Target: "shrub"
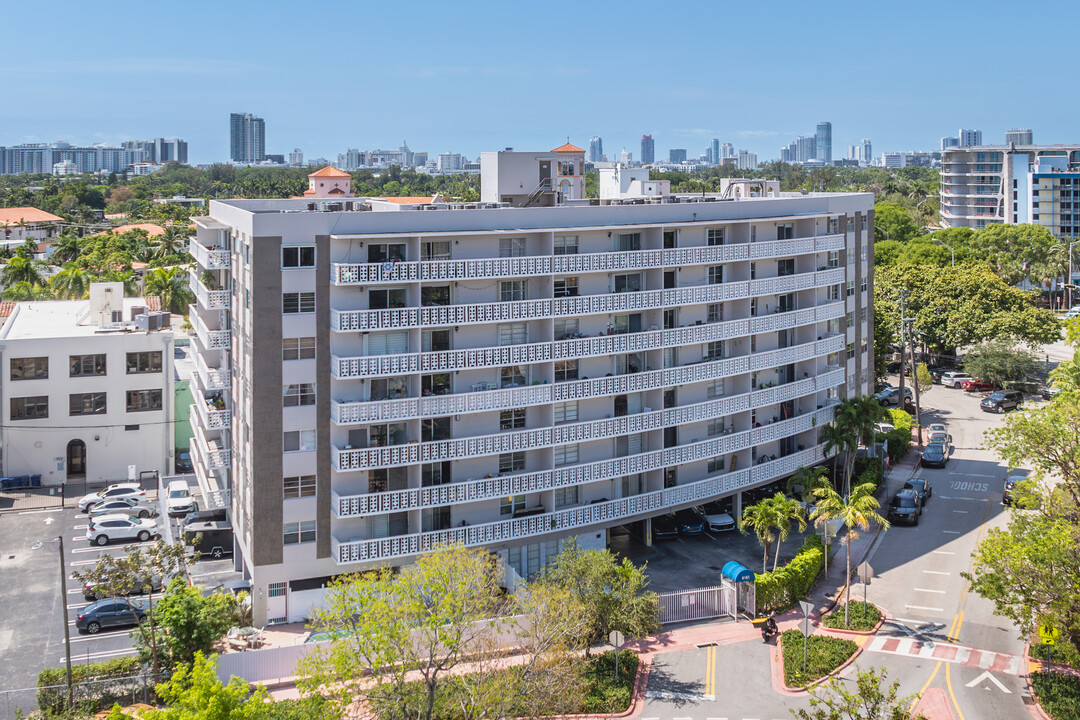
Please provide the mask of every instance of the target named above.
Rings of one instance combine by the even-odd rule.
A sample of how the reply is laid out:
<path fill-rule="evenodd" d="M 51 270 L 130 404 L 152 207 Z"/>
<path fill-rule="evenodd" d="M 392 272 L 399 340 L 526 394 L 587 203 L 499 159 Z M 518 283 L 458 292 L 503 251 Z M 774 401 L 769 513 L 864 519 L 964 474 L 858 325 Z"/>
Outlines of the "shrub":
<path fill-rule="evenodd" d="M 1053 646 L 1051 653 L 1050 646 L 1039 643 L 1031 645 L 1029 652 L 1031 658 L 1044 661 L 1050 660 L 1055 663 L 1062 663 L 1070 666 L 1076 669 L 1080 670 L 1080 652 L 1070 644 L 1063 642 Z"/>
<path fill-rule="evenodd" d="M 1049 673 L 1035 672 L 1029 676 L 1042 708 L 1053 720 L 1068 720 L 1080 717 L 1080 677 L 1054 672 Z"/>
<path fill-rule="evenodd" d="M 771 572 L 757 575 L 755 586 L 757 611 L 760 613 L 771 610 L 786 608 L 808 593 L 824 565 L 824 547 L 818 534 L 809 534 L 795 557 L 788 563 Z"/>
<path fill-rule="evenodd" d="M 803 673 L 803 661 L 804 641 L 801 631 L 792 629 L 782 633 L 781 642 L 784 664 L 784 681 L 788 687 L 804 687 L 810 683 L 833 672 L 856 652 L 858 648 L 857 644 L 850 640 L 823 635 L 813 635 L 806 639 L 807 670 Z"/>
<path fill-rule="evenodd" d="M 586 691 L 581 712 L 591 714 L 621 713 L 629 708 L 636 676 L 638 661 L 637 655 L 628 649 L 619 652 L 619 680 L 614 678 L 615 660 L 615 651 L 609 651 L 591 658 L 585 673 Z"/>
<path fill-rule="evenodd" d="M 837 629 L 845 629 L 859 631 L 871 631 L 881 621 L 882 616 L 878 608 L 872 604 L 854 601 L 848 603 L 848 614 L 849 624 L 844 626 L 844 606 L 838 606 L 835 610 L 824 617 L 822 624 L 827 627 Z"/>
<path fill-rule="evenodd" d="M 120 701 L 130 702 L 135 692 L 141 694 L 144 682 L 140 676 L 141 670 L 139 659 L 135 657 L 120 657 L 94 663 L 72 665 L 72 677 L 75 705 L 89 715 L 109 708 Z M 37 684 L 37 700 L 39 709 L 46 715 L 61 714 L 67 705 L 66 668 L 46 668 L 39 672 Z M 125 682 L 115 682 L 124 678 L 136 678 Z"/>

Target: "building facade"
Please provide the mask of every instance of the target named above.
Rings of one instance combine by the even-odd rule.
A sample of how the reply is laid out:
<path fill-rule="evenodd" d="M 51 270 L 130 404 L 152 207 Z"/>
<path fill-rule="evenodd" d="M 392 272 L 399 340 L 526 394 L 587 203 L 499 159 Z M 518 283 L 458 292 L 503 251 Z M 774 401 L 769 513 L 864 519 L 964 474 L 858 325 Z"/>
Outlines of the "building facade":
<path fill-rule="evenodd" d="M 1033 133 L 1031 129 L 1011 129 L 1006 132 L 1005 139 L 1005 144 L 1022 145 L 1033 145 Z"/>
<path fill-rule="evenodd" d="M 204 494 L 230 492 L 239 563 L 252 581 L 255 623 L 301 620 L 333 575 L 379 566 L 401 565 L 443 542 L 486 547 L 503 559 L 508 585 L 541 569 L 567 536 L 577 536 L 584 547 L 605 547 L 610 527 L 637 522 L 649 537 L 651 517 L 716 498 L 733 496 L 823 460 L 816 429 L 829 420 L 837 397 L 872 391 L 872 196 L 868 194 L 797 195 L 729 200 L 684 196 L 519 208 L 455 204 L 410 206 L 379 201 L 214 200 L 192 243 L 196 367 L 193 457 Z"/>
<path fill-rule="evenodd" d="M 33 207 L 16 207 L 12 208 L 0 208 L 0 247 L 13 248 L 20 246 L 28 240 L 32 240 L 36 242 L 45 242 L 51 240 L 59 235 L 65 222 L 63 218 Z"/>
<path fill-rule="evenodd" d="M 230 113 L 230 157 L 233 162 L 242 163 L 257 163 L 266 160 L 265 139 L 265 120 L 248 113 Z"/>
<path fill-rule="evenodd" d="M 603 149 L 602 138 L 598 136 L 594 136 L 590 139 L 589 146 L 589 161 L 595 163 L 603 161 L 604 156 Z"/>
<path fill-rule="evenodd" d="M 0 147 L 0 174 L 50 174 L 58 163 L 71 163 L 64 168 L 74 167 L 77 174 L 105 172 L 123 173 L 129 170 L 132 165 L 149 161 L 149 152 L 143 147 L 119 147 L 101 144 L 90 146 L 74 146 L 67 143 L 59 142 L 51 144 L 27 144 L 15 146 Z"/>
<path fill-rule="evenodd" d="M 821 161 L 827 165 L 832 164 L 832 128 L 830 122 L 821 122 L 816 125 L 815 140 L 815 153 L 814 158 Z"/>
<path fill-rule="evenodd" d="M 122 283 L 94 283 L 88 301 L 43 301 L 18 303 L 0 331 L 0 365 L 2 369 L 2 474 L 7 475 L 41 475 L 42 485 L 55 486 L 71 481 L 122 482 L 129 478 L 129 468 L 171 474 L 173 457 L 173 338 L 166 315 L 163 329 L 142 329 L 134 318 L 146 312 L 147 302 L 141 298 L 123 298 Z"/>
<path fill-rule="evenodd" d="M 646 134 L 641 137 L 641 163 L 646 165 L 655 162 L 655 150 L 654 141 L 651 135 Z"/>

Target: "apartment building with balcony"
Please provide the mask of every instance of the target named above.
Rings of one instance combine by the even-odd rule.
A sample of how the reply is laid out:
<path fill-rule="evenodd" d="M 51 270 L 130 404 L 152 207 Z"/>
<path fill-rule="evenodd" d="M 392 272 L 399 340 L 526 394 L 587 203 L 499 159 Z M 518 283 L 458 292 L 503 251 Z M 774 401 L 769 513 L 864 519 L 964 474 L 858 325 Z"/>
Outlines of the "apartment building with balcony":
<path fill-rule="evenodd" d="M 302 620 L 334 574 L 409 563 L 419 553 L 449 542 L 486 547 L 505 561 L 508 585 L 539 570 L 570 535 L 587 547 L 605 547 L 610 527 L 637 522 L 646 537 L 656 515 L 724 497 L 776 480 L 825 459 L 817 435 L 838 397 L 872 390 L 873 197 L 868 194 L 792 194 L 764 197 L 686 196 L 570 201 L 548 207 L 508 207 L 504 204 L 394 203 L 358 198 L 212 201 L 192 240 L 196 369 L 193 458 L 204 492 L 230 491 L 238 562 L 252 582 L 256 623 Z"/>

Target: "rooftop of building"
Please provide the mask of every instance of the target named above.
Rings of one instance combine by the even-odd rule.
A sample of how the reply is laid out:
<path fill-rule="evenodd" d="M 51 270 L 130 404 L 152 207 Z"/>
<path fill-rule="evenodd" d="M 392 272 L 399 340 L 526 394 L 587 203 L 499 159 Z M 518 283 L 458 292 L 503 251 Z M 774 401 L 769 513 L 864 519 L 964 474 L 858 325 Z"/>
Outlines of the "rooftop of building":
<path fill-rule="evenodd" d="M 0 226 L 9 225 L 13 226 L 22 223 L 28 224 L 32 223 L 51 222 L 63 222 L 63 218 L 33 207 L 15 207 L 11 208 L 0 208 Z"/>
<path fill-rule="evenodd" d="M 1011 149 L 1020 152 L 1029 151 L 1065 149 L 1076 150 L 1080 150 L 1080 143 L 1064 144 L 1006 144 L 992 144 L 961 146 L 953 146 L 944 148 L 939 152 L 946 153 L 973 151 L 985 151 L 989 150 L 998 151 L 1007 151 Z"/>
<path fill-rule="evenodd" d="M 0 331 L 0 338 L 5 340 L 89 337 L 104 334 L 121 334 L 140 331 L 122 325 L 116 328 L 101 328 L 90 316 L 90 300 L 44 300 L 14 303 L 7 320 Z M 125 319 L 130 318 L 132 308 L 143 307 L 152 313 L 159 304 L 153 302 L 158 298 L 124 298 L 123 315 Z"/>
<path fill-rule="evenodd" d="M 327 166 L 308 175 L 309 178 L 314 177 L 352 177 L 349 173 L 340 170 L 331 166 Z"/>
<path fill-rule="evenodd" d="M 137 224 L 129 224 L 116 227 L 109 231 L 114 234 L 119 234 L 130 231 L 139 229 L 147 232 L 149 237 L 157 237 L 165 234 L 165 229 L 159 225 L 151 223 L 139 223 Z"/>

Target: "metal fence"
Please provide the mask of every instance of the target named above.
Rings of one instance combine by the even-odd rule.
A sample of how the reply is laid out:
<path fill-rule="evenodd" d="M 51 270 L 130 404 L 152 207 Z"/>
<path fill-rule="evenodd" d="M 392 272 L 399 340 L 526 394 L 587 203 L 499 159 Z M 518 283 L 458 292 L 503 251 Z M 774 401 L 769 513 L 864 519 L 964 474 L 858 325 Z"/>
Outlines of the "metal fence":
<path fill-rule="evenodd" d="M 85 495 L 98 491 L 112 484 L 131 482 L 126 478 L 111 479 L 90 481 L 78 479 L 68 480 L 57 486 L 14 489 L 7 489 L 0 491 L 0 512 L 75 507 L 79 499 Z M 140 474 L 138 482 L 143 489 L 149 491 L 156 491 L 158 487 L 158 475 L 156 471 L 147 471 Z"/>
<path fill-rule="evenodd" d="M 159 679 L 152 674 L 73 683 L 73 696 L 75 707 L 83 709 L 87 715 L 103 710 L 108 710 L 115 702 L 123 706 L 139 702 L 147 703 L 153 701 L 154 689 Z M 39 700 L 48 706 L 59 707 L 66 705 L 67 684 L 48 686 L 0 690 L 0 720 L 12 720 L 29 715 L 39 708 Z M 161 680 L 167 679 L 162 675 Z"/>
<path fill-rule="evenodd" d="M 721 617 L 734 617 L 733 609 L 735 600 L 734 589 L 721 586 L 714 586 L 705 588 L 669 592 L 658 595 L 658 603 L 660 611 L 660 623 L 665 624 Z"/>

